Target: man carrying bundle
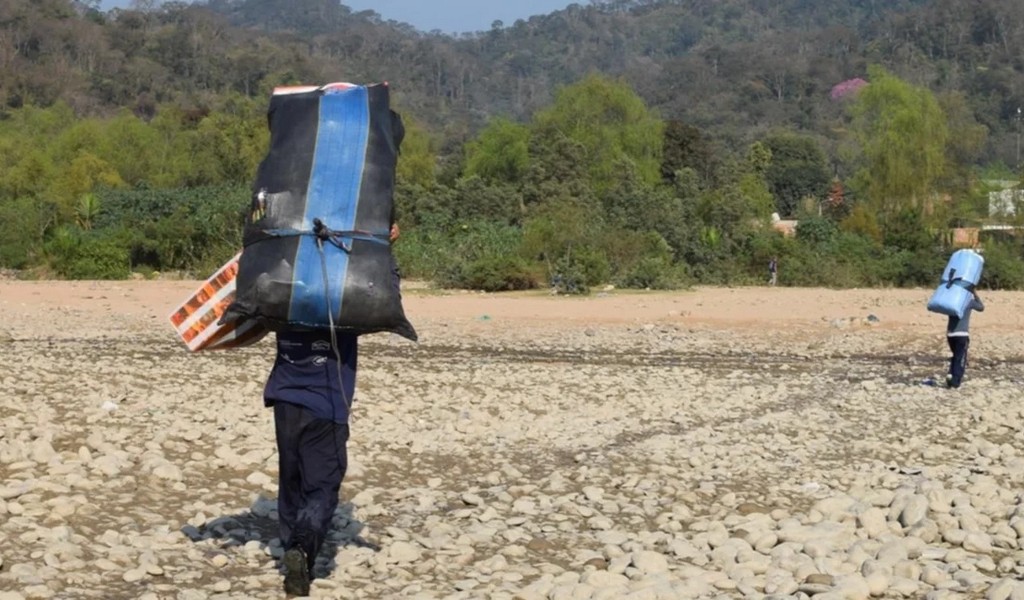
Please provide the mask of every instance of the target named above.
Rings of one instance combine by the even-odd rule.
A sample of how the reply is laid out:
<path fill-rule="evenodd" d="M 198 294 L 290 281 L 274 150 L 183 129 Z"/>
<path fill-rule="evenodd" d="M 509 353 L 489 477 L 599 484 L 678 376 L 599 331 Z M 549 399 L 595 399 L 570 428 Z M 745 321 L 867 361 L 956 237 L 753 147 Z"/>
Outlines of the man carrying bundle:
<path fill-rule="evenodd" d="M 283 549 L 284 589 L 288 595 L 308 595 L 315 561 L 326 539 L 347 465 L 348 422 L 355 386 L 359 335 L 388 331 L 414 341 L 418 338 L 402 307 L 398 273 L 391 246 L 398 236 L 393 195 L 397 160 L 404 132 L 400 116 L 389 108 L 388 85 L 336 84 L 275 88 L 267 114 L 271 135 L 268 152 L 257 172 L 238 265 L 235 298 L 222 319 L 225 323 L 252 320 L 277 333 L 277 355 L 264 392 L 264 404 L 273 407 L 279 462 L 278 512 Z"/>
<path fill-rule="evenodd" d="M 949 373 L 946 377 L 947 388 L 959 388 L 966 370 L 967 355 L 970 342 L 969 333 L 970 320 L 972 311 L 976 310 L 980 312 L 984 311 L 984 305 L 975 291 L 971 289 L 972 297 L 971 301 L 965 309 L 962 317 L 949 316 L 947 327 L 947 341 L 952 354 Z"/>
<path fill-rule="evenodd" d="M 339 503 L 339 490 L 347 468 L 348 419 L 354 395 L 358 350 L 358 336 L 325 330 L 283 331 L 277 333 L 277 355 L 264 392 L 265 405 L 273 408 L 279 463 L 278 515 L 281 541 L 285 551 L 282 561 L 285 570 L 284 589 L 287 595 L 305 596 L 309 594 L 315 561 L 326 539 L 333 515 Z M 398 224 L 392 224 L 389 238 L 393 243 L 399 236 Z M 399 274 L 395 268 L 393 284 L 398 287 Z"/>

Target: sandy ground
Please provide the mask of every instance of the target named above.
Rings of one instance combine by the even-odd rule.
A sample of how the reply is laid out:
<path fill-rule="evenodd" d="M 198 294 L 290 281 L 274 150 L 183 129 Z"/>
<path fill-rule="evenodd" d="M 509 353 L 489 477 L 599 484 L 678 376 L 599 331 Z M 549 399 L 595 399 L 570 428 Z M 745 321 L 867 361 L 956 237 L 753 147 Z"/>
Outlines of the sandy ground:
<path fill-rule="evenodd" d="M 434 289 L 418 281 L 404 285 L 404 307 L 425 345 L 440 339 L 556 343 L 566 335 L 625 332 L 641 327 L 694 333 L 706 330 L 775 353 L 800 352 L 800 348 L 831 348 L 840 353 L 903 354 L 939 358 L 946 353 L 944 334 L 945 317 L 924 310 L 931 289 L 855 289 L 845 290 L 755 287 L 727 288 L 702 287 L 676 292 L 598 291 L 586 297 L 554 296 L 542 291 L 494 294 Z M 199 283 L 192 281 L 98 282 L 24 282 L 0 280 L 0 308 L 8 335 L 47 336 L 59 331 L 58 322 L 84 336 L 139 334 L 144 328 L 146 337 L 173 343 L 174 333 L 165 325 L 167 316 Z M 973 359 L 983 362 L 989 358 L 1012 361 L 1024 355 L 1024 294 L 1020 292 L 987 292 L 982 295 L 988 309 L 972 321 Z M 626 340 L 622 349 L 636 349 L 634 341 Z M 93 325 L 101 321 L 108 323 L 105 328 Z M 703 346 L 710 340 L 696 340 Z"/>
<path fill-rule="evenodd" d="M 599 292 L 581 299 L 540 293 L 490 294 L 444 291 L 408 283 L 403 304 L 421 339 L 416 345 L 386 333 L 366 337 L 362 350 L 349 472 L 314 596 L 329 598 L 713 598 L 1024 597 L 1023 526 L 1018 490 L 1024 482 L 1024 446 L 1018 393 L 1024 377 L 1024 292 L 985 292 L 986 311 L 974 317 L 968 382 L 958 392 L 920 385 L 945 373 L 944 319 L 923 309 L 931 290 L 839 290 L 772 288 L 703 288 L 674 292 Z M 260 391 L 273 356 L 270 340 L 239 351 L 189 354 L 174 336 L 166 317 L 197 285 L 190 281 L 50 282 L 0 281 L 0 541 L 0 598 L 281 598 L 275 534 L 276 461 L 269 413 L 261 406 Z"/>
<path fill-rule="evenodd" d="M 902 328 L 913 334 L 942 331 L 943 318 L 923 310 L 932 289 L 862 289 L 842 290 L 756 287 L 722 288 L 701 287 L 679 292 L 598 291 L 587 297 L 553 296 L 543 292 L 493 294 L 433 289 L 415 281 L 404 287 L 406 312 L 412 321 L 439 321 L 463 325 L 487 315 L 495 326 L 531 326 L 569 327 L 661 323 L 686 327 L 774 329 L 809 328 L 809 336 L 820 323 L 852 316 L 876 315 L 884 328 Z M 35 311 L 71 310 L 95 316 L 116 315 L 137 318 L 162 319 L 199 284 L 193 281 L 99 282 L 0 281 L 0 304 L 6 312 L 20 313 L 32 320 Z M 985 317 L 977 319 L 976 332 L 1024 330 L 1024 292 L 990 292 L 983 294 L 988 306 Z"/>

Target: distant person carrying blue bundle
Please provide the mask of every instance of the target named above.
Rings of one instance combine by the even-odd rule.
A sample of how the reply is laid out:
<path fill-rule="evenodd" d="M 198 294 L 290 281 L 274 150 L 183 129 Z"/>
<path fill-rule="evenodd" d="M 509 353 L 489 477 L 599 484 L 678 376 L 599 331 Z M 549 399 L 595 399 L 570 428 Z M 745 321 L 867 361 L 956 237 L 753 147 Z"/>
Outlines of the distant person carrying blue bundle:
<path fill-rule="evenodd" d="M 981 254 L 969 249 L 961 249 L 952 254 L 943 272 L 939 285 L 929 300 L 926 310 L 949 316 L 962 317 L 964 312 L 973 300 L 973 291 L 979 283 L 984 265 L 984 259 Z"/>
<path fill-rule="evenodd" d="M 952 355 L 949 372 L 946 378 L 947 387 L 958 388 L 961 384 L 966 367 L 969 338 L 969 330 L 971 311 L 984 311 L 984 306 L 974 289 L 979 282 L 984 264 L 984 258 L 976 252 L 967 249 L 954 252 L 944 270 L 940 284 L 928 302 L 927 310 L 948 316 L 947 339 Z"/>
<path fill-rule="evenodd" d="M 964 311 L 962 317 L 949 316 L 947 327 L 947 341 L 952 354 L 949 371 L 946 380 L 947 388 L 959 388 L 961 384 L 966 368 L 968 348 L 970 343 L 969 332 L 970 319 L 972 311 L 984 312 L 984 305 L 976 292 L 972 291 L 972 300 Z"/>

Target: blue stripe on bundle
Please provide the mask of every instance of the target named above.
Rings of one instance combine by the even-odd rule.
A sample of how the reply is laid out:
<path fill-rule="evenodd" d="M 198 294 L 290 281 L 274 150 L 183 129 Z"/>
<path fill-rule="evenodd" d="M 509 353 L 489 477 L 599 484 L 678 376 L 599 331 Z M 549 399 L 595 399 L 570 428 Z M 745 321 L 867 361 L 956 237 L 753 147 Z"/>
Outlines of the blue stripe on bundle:
<path fill-rule="evenodd" d="M 302 228 L 312 231 L 314 219 L 320 219 L 325 226 L 335 231 L 350 231 L 354 229 L 369 133 L 369 109 L 367 88 L 359 86 L 324 94 L 320 100 L 319 124 Z M 294 323 L 323 324 L 338 319 L 343 298 L 349 258 L 347 250 L 327 241 L 322 244 L 328 279 L 324 281 L 323 266 L 316 236 L 301 236 L 294 269 L 294 284 L 289 311 L 289 320 Z M 352 240 L 344 240 L 349 247 Z"/>

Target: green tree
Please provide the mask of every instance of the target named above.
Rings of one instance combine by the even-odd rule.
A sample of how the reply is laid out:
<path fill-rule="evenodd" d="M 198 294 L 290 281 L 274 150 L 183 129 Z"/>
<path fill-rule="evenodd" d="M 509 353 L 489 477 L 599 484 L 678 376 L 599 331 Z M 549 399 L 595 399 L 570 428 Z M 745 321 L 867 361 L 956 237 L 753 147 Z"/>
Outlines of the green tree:
<path fill-rule="evenodd" d="M 824 153 L 814 139 L 808 136 L 787 132 L 769 134 L 763 140 L 764 145 L 771 151 L 771 160 L 765 172 L 765 179 L 774 199 L 776 210 L 781 216 L 790 216 L 795 214 L 802 199 L 809 197 L 821 200 L 827 193 L 830 180 Z"/>
<path fill-rule="evenodd" d="M 466 148 L 466 158 L 465 175 L 470 177 L 475 175 L 488 182 L 520 183 L 526 172 L 529 164 L 529 128 L 502 118 L 497 118 L 490 121 L 485 129 Z"/>
<path fill-rule="evenodd" d="M 152 122 L 146 123 L 127 110 L 123 110 L 103 124 L 102 137 L 93 151 L 96 155 L 114 168 L 124 182 L 133 186 L 143 182 L 178 184 L 178 180 L 173 182 L 161 179 L 160 172 L 169 169 L 174 162 L 169 156 L 174 144 L 172 137 L 181 130 L 180 123 L 167 124 L 164 131 L 160 131 L 160 125 L 170 117 L 169 111 L 164 111 Z"/>
<path fill-rule="evenodd" d="M 263 123 L 263 108 L 254 101 L 233 94 L 224 100 L 224 105 L 201 120 L 196 129 L 195 146 L 193 150 L 194 162 L 213 164 L 207 183 L 218 185 L 223 183 L 245 184 L 251 181 L 261 160 L 265 156 L 269 141 L 269 133 Z"/>
<path fill-rule="evenodd" d="M 663 156 L 661 168 L 662 177 L 666 180 L 675 180 L 678 172 L 684 168 L 688 168 L 699 174 L 703 182 L 710 182 L 713 177 L 715 157 L 711 144 L 705 135 L 696 127 L 681 122 L 677 120 L 669 120 L 665 125 L 663 147 Z"/>
<path fill-rule="evenodd" d="M 896 215 L 909 207 L 921 207 L 933 198 L 937 183 L 946 171 L 946 150 L 949 136 L 946 118 L 935 97 L 929 90 L 902 81 L 876 65 L 869 69 L 870 84 L 861 89 L 852 107 L 854 131 L 863 151 L 862 164 L 855 178 L 856 185 L 864 194 L 874 209 L 885 215 Z"/>
<path fill-rule="evenodd" d="M 38 198 L 52 181 L 57 170 L 56 165 L 42 148 L 29 146 L 16 162 L 4 170 L 0 185 L 7 196 L 15 197 L 28 196 Z"/>
<path fill-rule="evenodd" d="M 869 209 L 865 203 L 857 203 L 851 210 L 849 214 L 840 222 L 840 229 L 845 232 L 860 236 L 871 240 L 875 243 L 880 245 L 882 241 L 882 232 L 875 213 Z"/>
<path fill-rule="evenodd" d="M 742 176 L 736 186 L 741 198 L 743 198 L 747 215 L 755 221 L 767 222 L 774 208 L 773 199 L 764 179 L 750 172 Z"/>
<path fill-rule="evenodd" d="M 553 202 L 570 201 L 586 205 L 590 209 L 592 204 L 596 202 L 592 188 L 587 177 L 588 169 L 585 159 L 586 150 L 583 144 L 566 137 L 557 137 L 548 143 L 533 135 L 530 141 L 530 151 L 531 159 L 523 187 L 523 194 L 525 210 Z"/>
<path fill-rule="evenodd" d="M 736 189 L 744 200 L 746 216 L 756 220 L 765 221 L 769 219 L 775 207 L 766 179 L 769 170 L 773 160 L 772 150 L 766 145 L 760 142 L 754 142 L 748 150 L 745 168 L 739 172 L 739 177 L 735 184 Z"/>
<path fill-rule="evenodd" d="M 112 188 L 123 187 L 124 183 L 116 171 L 107 163 L 93 154 L 84 151 L 63 168 L 50 186 L 48 197 L 57 202 L 61 212 L 62 219 L 66 221 L 72 221 L 80 207 L 80 203 L 82 198 L 102 188 Z"/>
<path fill-rule="evenodd" d="M 38 260 L 41 254 L 44 234 L 46 230 L 52 223 L 53 211 L 44 204 L 29 198 L 16 198 L 18 199 L 0 201 L 0 262 L 0 266 L 7 268 L 22 269 L 33 266 Z"/>
<path fill-rule="evenodd" d="M 424 189 L 431 189 L 436 184 L 436 170 L 437 160 L 429 134 L 425 128 L 417 121 L 411 118 L 405 117 L 403 121 L 405 132 L 396 169 L 396 178 L 401 183 L 418 186 Z"/>
<path fill-rule="evenodd" d="M 962 91 L 942 93 L 938 97 L 938 101 L 946 117 L 949 134 L 946 154 L 948 169 L 941 183 L 941 187 L 957 197 L 968 196 L 977 187 L 976 166 L 989 135 L 987 127 L 979 123 L 975 118 L 967 97 Z M 960 209 L 954 217 L 961 217 L 965 211 Z"/>
<path fill-rule="evenodd" d="M 598 75 L 591 75 L 578 82 L 558 90 L 553 104 L 536 115 L 533 131 L 543 144 L 553 144 L 562 137 L 579 144 L 591 187 L 599 193 L 614 184 L 620 174 L 619 168 L 624 160 L 632 163 L 641 180 L 652 185 L 659 181 L 663 138 L 663 124 L 628 84 Z"/>

